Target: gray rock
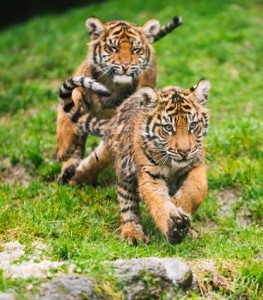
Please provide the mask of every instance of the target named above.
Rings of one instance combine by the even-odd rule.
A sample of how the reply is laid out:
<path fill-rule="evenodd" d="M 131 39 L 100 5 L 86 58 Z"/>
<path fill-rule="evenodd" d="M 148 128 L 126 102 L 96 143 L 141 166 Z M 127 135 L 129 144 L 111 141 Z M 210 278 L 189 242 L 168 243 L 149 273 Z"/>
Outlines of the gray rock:
<path fill-rule="evenodd" d="M 154 258 L 148 258 L 125 260 L 118 260 L 110 264 L 113 266 L 117 285 L 121 291 L 125 293 L 125 299 L 129 300 L 142 299 L 160 299 L 164 297 L 167 299 L 173 299 L 178 291 L 178 287 L 183 288 L 187 288 L 191 286 L 192 282 L 192 272 L 187 264 L 178 259 L 172 258 Z M 81 276 L 69 276 L 69 275 L 58 279 L 52 280 L 43 290 L 40 296 L 35 299 L 42 300 L 65 300 L 106 299 L 112 299 L 112 297 L 105 295 L 102 290 L 98 291 L 99 283 L 87 277 Z"/>
<path fill-rule="evenodd" d="M 1 293 L 0 291 L 0 300 L 16 300 L 16 298 L 13 294 L 9 293 Z"/>
<path fill-rule="evenodd" d="M 35 299 L 48 300 L 80 300 L 93 299 L 91 300 L 104 299 L 95 292 L 94 287 L 94 282 L 87 277 L 81 276 L 66 276 L 53 280 L 44 288 L 40 296 Z"/>
<path fill-rule="evenodd" d="M 187 264 L 178 259 L 170 258 L 145 258 L 143 259 L 118 260 L 112 263 L 115 269 L 115 274 L 118 279 L 123 285 L 127 300 L 136 299 L 144 299 L 145 297 L 158 298 L 165 295 L 168 299 L 172 299 L 176 292 L 176 288 L 180 287 L 185 288 L 190 287 L 192 283 L 192 272 Z"/>
<path fill-rule="evenodd" d="M 171 281 L 172 282 L 180 287 L 185 288 L 187 288 L 191 286 L 193 277 L 192 272 L 188 264 L 178 259 L 172 258 L 152 258 L 162 263 L 165 268 L 166 272 L 166 275 Z"/>

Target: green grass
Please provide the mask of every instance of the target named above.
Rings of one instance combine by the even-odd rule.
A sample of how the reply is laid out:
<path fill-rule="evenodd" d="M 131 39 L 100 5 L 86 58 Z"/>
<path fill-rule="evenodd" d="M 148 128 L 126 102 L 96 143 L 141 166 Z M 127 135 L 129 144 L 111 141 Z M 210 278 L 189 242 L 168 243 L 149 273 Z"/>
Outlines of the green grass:
<path fill-rule="evenodd" d="M 262 248 L 263 244 L 262 233 L 263 194 L 262 184 L 263 162 L 262 122 L 263 104 L 262 86 L 263 20 L 263 4 L 258 0 L 184 1 L 146 1 L 134 0 L 131 5 L 124 1 L 116 0 L 72 10 L 62 15 L 50 15 L 39 17 L 0 32 L 0 183 L 0 242 L 18 240 L 29 247 L 36 239 L 49 246 L 48 257 L 52 260 L 75 262 L 80 268 L 80 272 L 103 277 L 102 261 L 123 258 L 158 256 L 180 256 L 186 260 L 199 259 L 213 259 L 220 265 L 229 260 L 240 261 L 232 281 L 234 287 L 231 291 L 220 288 L 215 293 L 231 299 L 259 299 L 262 295 Z M 142 24 L 152 17 L 158 18 L 163 25 L 175 15 L 183 15 L 184 25 L 155 45 L 159 73 L 158 86 L 177 85 L 189 88 L 202 77 L 208 78 L 212 84 L 209 106 L 211 117 L 210 129 L 207 139 L 209 192 L 205 202 L 194 217 L 194 224 L 202 234 L 196 241 L 188 237 L 182 244 L 174 246 L 168 244 L 153 224 L 147 212 L 143 206 L 144 227 L 151 240 L 151 245 L 132 247 L 119 239 L 119 213 L 115 187 L 109 184 L 114 176 L 112 169 L 103 172 L 98 188 L 88 186 L 81 188 L 60 186 L 55 182 L 61 168 L 55 159 L 55 146 L 57 91 L 61 82 L 72 73 L 86 55 L 87 34 L 84 24 L 87 16 L 96 15 L 104 20 L 125 19 Z M 14 289 L 22 295 L 28 282 L 4 278 L 0 275 L 0 290 Z M 233 190 L 235 201 L 229 201 L 227 213 L 222 212 L 219 194 L 227 190 Z M 97 138 L 89 138 L 88 152 L 97 144 Z"/>

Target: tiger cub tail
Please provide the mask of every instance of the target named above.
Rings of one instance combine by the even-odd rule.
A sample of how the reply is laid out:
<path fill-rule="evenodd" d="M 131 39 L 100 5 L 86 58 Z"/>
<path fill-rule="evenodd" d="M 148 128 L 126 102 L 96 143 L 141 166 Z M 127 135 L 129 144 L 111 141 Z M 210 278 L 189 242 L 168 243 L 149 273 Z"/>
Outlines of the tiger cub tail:
<path fill-rule="evenodd" d="M 59 97 L 61 106 L 72 122 L 76 124 L 77 132 L 78 136 L 84 136 L 90 133 L 101 136 L 105 135 L 104 134 L 104 125 L 108 121 L 104 120 L 99 120 L 88 113 L 84 113 L 81 105 L 75 105 L 75 104 L 72 98 L 72 91 L 77 87 L 81 87 L 89 90 L 99 95 L 104 96 L 109 96 L 110 94 L 106 87 L 94 80 L 88 77 L 82 76 L 78 76 L 76 77 L 69 77 L 61 86 L 59 90 Z"/>
<path fill-rule="evenodd" d="M 183 21 L 183 18 L 180 16 L 175 16 L 172 21 L 161 27 L 159 31 L 155 37 L 154 38 L 154 42 L 158 41 L 159 40 L 168 34 L 181 25 L 182 25 Z"/>

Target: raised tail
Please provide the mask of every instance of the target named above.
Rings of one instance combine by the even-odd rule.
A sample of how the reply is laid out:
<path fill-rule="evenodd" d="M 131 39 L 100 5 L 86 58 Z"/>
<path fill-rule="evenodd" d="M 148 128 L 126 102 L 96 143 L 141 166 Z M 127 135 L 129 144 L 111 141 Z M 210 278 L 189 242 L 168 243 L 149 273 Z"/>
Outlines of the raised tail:
<path fill-rule="evenodd" d="M 168 34 L 181 25 L 182 25 L 183 21 L 182 17 L 180 16 L 175 16 L 172 21 L 161 27 L 157 35 L 155 36 L 154 41 L 155 42 L 159 40 Z"/>
<path fill-rule="evenodd" d="M 69 77 L 61 86 L 59 90 L 59 94 L 60 102 L 65 112 L 72 121 L 72 122 L 76 124 L 78 128 L 77 133 L 81 136 L 90 133 L 101 136 L 105 135 L 104 134 L 103 125 L 107 123 L 107 120 L 99 120 L 95 117 L 93 117 L 88 113 L 84 114 L 83 110 L 82 105 L 75 105 L 75 104 L 72 98 L 72 91 L 77 87 L 81 87 L 87 89 L 96 93 L 102 96 L 109 96 L 110 94 L 106 87 L 92 79 L 88 77 L 79 76 L 77 77 Z"/>

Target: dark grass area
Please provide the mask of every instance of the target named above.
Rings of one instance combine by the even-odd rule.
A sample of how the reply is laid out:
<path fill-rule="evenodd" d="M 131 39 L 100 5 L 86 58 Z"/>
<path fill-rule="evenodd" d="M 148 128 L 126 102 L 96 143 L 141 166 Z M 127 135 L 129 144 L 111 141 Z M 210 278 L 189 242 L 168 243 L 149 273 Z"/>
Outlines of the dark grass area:
<path fill-rule="evenodd" d="M 20 24 L 30 19 L 31 18 L 39 16 L 39 15 L 64 13 L 68 10 L 77 7 L 86 6 L 93 3 L 102 3 L 104 0 L 96 0 L 98 1 L 90 0 L 74 0 L 76 1 L 68 0 L 64 0 L 63 2 L 58 0 L 47 0 L 43 1 L 41 0 L 36 1 L 32 0 L 23 0 L 15 2 L 5 1 L 1 3 L 0 18 L 0 30 L 4 30 L 6 27 L 10 27 L 16 24 Z"/>

